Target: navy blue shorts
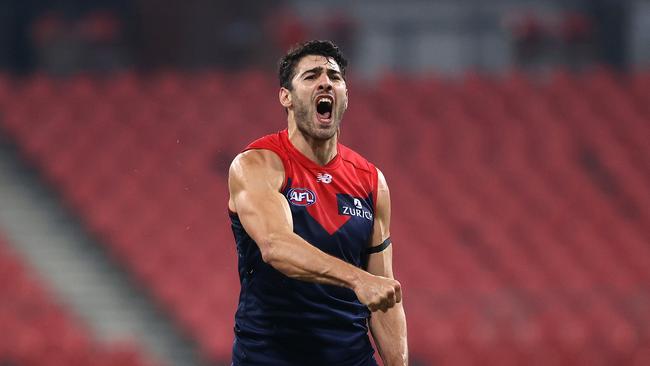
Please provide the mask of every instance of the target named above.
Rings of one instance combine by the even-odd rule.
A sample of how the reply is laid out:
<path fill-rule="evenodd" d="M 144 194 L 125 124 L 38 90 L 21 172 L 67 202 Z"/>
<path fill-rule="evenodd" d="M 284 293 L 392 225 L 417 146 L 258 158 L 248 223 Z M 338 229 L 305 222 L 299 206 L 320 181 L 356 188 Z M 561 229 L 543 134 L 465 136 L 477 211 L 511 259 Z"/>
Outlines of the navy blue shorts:
<path fill-rule="evenodd" d="M 303 355 L 283 353 L 285 357 L 277 356 L 279 354 L 270 350 L 266 352 L 250 352 L 243 347 L 236 339 L 233 345 L 232 361 L 231 366 L 317 366 L 321 365 L 326 366 L 378 366 L 377 362 L 372 354 L 359 360 L 355 360 L 350 363 L 341 363 L 337 362 L 334 364 L 325 360 L 311 359 Z"/>

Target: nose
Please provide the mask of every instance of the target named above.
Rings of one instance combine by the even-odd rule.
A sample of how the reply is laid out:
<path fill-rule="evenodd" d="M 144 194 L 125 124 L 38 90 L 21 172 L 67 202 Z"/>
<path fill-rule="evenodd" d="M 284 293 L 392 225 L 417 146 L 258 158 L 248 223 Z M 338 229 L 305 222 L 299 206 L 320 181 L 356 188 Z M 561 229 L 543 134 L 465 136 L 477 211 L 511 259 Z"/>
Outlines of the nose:
<path fill-rule="evenodd" d="M 323 73 L 319 78 L 318 88 L 319 90 L 330 91 L 334 88 L 333 87 L 331 80 L 327 74 Z"/>

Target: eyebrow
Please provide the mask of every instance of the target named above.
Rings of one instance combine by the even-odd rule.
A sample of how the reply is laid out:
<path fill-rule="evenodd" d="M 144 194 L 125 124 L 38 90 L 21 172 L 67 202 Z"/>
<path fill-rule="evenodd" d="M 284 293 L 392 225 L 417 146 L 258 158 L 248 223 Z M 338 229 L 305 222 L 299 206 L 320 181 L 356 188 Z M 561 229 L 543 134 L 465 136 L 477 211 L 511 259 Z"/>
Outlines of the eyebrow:
<path fill-rule="evenodd" d="M 322 66 L 319 66 L 312 68 L 305 71 L 301 73 L 301 77 L 308 73 L 314 73 L 318 74 L 322 73 L 322 72 L 324 68 Z M 342 73 L 340 71 L 332 69 L 327 69 L 328 76 L 329 75 L 334 75 L 332 74 L 342 75 Z"/>

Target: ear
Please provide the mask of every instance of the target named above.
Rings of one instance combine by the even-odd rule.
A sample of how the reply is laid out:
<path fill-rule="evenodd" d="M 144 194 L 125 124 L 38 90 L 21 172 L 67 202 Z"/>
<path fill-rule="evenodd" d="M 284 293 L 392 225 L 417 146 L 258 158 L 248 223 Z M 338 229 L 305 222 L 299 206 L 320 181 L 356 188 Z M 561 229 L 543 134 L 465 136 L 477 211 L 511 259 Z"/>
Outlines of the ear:
<path fill-rule="evenodd" d="M 292 99 L 291 92 L 287 89 L 283 87 L 279 90 L 279 99 L 280 103 L 284 108 L 288 108 L 292 106 Z"/>

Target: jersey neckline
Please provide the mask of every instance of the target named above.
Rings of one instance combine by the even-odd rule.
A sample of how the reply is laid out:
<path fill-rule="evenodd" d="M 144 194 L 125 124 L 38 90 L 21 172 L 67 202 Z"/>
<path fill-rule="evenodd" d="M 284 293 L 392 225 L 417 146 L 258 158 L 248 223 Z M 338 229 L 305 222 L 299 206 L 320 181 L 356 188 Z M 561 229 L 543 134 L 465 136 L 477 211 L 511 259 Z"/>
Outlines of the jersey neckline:
<path fill-rule="evenodd" d="M 329 170 L 337 168 L 339 166 L 341 159 L 341 145 L 337 142 L 337 153 L 333 159 L 325 165 L 320 165 L 310 159 L 306 156 L 299 150 L 293 145 L 288 136 L 288 129 L 283 129 L 280 133 L 281 140 L 290 153 L 297 159 L 300 164 L 305 166 L 308 168 L 316 170 Z"/>

